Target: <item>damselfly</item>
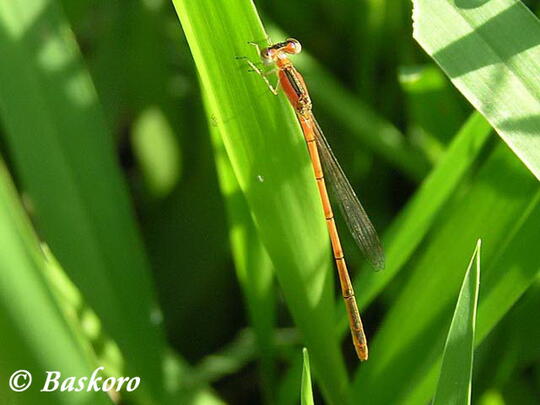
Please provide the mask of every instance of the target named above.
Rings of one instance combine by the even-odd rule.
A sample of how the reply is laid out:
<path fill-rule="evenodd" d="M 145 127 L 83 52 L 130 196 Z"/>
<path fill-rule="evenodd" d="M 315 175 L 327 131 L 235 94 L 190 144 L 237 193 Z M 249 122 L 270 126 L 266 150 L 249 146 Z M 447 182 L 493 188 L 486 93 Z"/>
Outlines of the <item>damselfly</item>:
<path fill-rule="evenodd" d="M 367 342 L 357 305 L 353 288 L 348 272 L 332 209 L 326 187 L 325 175 L 339 205 L 353 237 L 362 252 L 375 269 L 382 269 L 384 265 L 384 256 L 381 244 L 374 228 L 328 144 L 319 125 L 312 112 L 312 103 L 303 78 L 287 56 L 297 54 L 301 51 L 301 45 L 295 38 L 261 49 L 254 43 L 264 64 L 275 65 L 278 77 L 278 81 L 294 109 L 304 135 L 311 160 L 325 216 L 344 301 L 346 306 L 354 347 L 360 360 L 367 360 L 368 356 Z M 272 86 L 265 73 L 252 62 L 248 61 L 251 68 L 261 76 L 274 94 L 278 94 L 277 84 Z"/>

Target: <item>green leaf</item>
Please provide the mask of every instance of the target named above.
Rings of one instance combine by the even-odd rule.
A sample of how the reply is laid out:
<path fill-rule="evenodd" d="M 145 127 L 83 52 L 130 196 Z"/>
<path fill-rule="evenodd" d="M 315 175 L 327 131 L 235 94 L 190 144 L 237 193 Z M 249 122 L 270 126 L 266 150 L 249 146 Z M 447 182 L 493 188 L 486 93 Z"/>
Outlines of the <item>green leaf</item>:
<path fill-rule="evenodd" d="M 471 386 L 474 351 L 475 328 L 480 276 L 481 241 L 479 239 L 466 273 L 460 292 L 448 334 L 443 355 L 442 366 L 433 405 L 448 404 L 462 405 L 471 403 Z"/>
<path fill-rule="evenodd" d="M 260 355 L 262 384 L 263 391 L 268 403 L 273 402 L 274 388 L 275 384 L 274 343 L 273 339 L 276 314 L 276 305 L 274 283 L 274 270 L 269 257 L 258 235 L 256 227 L 250 214 L 248 205 L 235 177 L 223 145 L 220 134 L 216 128 L 212 128 L 212 138 L 221 191 L 226 203 L 229 220 L 230 237 L 235 264 L 236 274 L 244 295 L 250 322 L 254 330 Z"/>
<path fill-rule="evenodd" d="M 46 278 L 47 262 L 40 248 L 37 238 L 25 216 L 4 164 L 0 161 L 0 327 L 2 331 L 2 349 L 0 353 L 0 380 L 0 391 L 4 402 L 22 404 L 70 404 L 83 402 L 101 404 L 112 403 L 105 393 L 87 392 L 51 392 L 44 395 L 40 390 L 45 382 L 46 371 L 58 370 L 65 376 L 89 376 L 97 366 L 95 359 L 85 343 L 81 341 L 67 321 L 54 293 L 51 289 Z M 33 380 L 32 388 L 24 392 L 13 392 L 8 385 L 11 374 L 20 369 L 32 372 Z"/>
<path fill-rule="evenodd" d="M 358 371 L 355 381 L 355 394 L 370 397 L 372 403 L 424 403 L 432 396 L 436 385 L 437 369 L 445 338 L 443 333 L 452 315 L 452 297 L 457 294 L 462 277 L 456 269 L 466 264 L 466 246 L 473 244 L 480 236 L 483 241 L 483 282 L 478 313 L 476 344 L 489 332 L 535 279 L 540 261 L 540 252 L 535 248 L 536 240 L 534 233 L 540 225 L 540 193 L 536 179 L 504 145 L 499 144 L 462 193 L 455 193 L 430 235 L 412 263 L 406 284 L 391 305 L 391 309 L 372 343 L 370 361 Z M 392 386 L 392 390 L 384 390 L 388 386 Z M 399 361 L 400 367 L 394 367 Z"/>
<path fill-rule="evenodd" d="M 456 86 L 476 109 L 482 113 L 503 139 L 536 177 L 540 179 L 540 93 L 540 63 L 540 47 L 537 46 L 540 40 L 540 22 L 520 0 L 469 0 L 414 0 L 413 23 L 414 37 L 426 51 L 442 68 Z"/>
<path fill-rule="evenodd" d="M 146 383 L 133 394 L 146 395 L 149 390 L 159 398 L 162 382 L 159 359 L 164 345 L 160 329 L 156 323 L 156 312 L 147 262 L 140 238 L 137 232 L 127 192 L 114 156 L 112 142 L 91 80 L 83 65 L 73 35 L 57 2 L 50 0 L 16 0 L 0 3 L 0 114 L 5 127 L 5 136 L 15 168 L 33 210 L 40 233 L 67 273 L 84 295 L 86 301 L 97 313 L 109 335 L 116 341 L 125 357 L 128 373 L 141 376 Z"/>
<path fill-rule="evenodd" d="M 303 365 L 302 374 L 301 397 L 301 405 L 314 405 L 312 386 L 311 379 L 311 374 L 309 362 L 309 356 L 307 348 L 303 348 Z"/>
<path fill-rule="evenodd" d="M 262 79 L 249 71 L 245 60 L 237 60 L 237 56 L 247 56 L 257 62 L 258 54 L 248 41 L 258 41 L 263 46 L 266 37 L 252 3 L 247 0 L 234 0 L 223 3 L 210 0 L 196 1 L 175 0 L 174 3 L 193 55 L 208 104 L 210 124 L 218 128 L 235 176 L 245 197 L 258 232 L 272 263 L 294 321 L 301 331 L 312 358 L 314 372 L 329 403 L 344 404 L 348 402 L 347 376 L 334 328 L 333 292 L 334 272 L 331 267 L 329 241 L 321 205 L 306 147 L 294 113 L 283 94 L 278 97 L 272 95 Z"/>

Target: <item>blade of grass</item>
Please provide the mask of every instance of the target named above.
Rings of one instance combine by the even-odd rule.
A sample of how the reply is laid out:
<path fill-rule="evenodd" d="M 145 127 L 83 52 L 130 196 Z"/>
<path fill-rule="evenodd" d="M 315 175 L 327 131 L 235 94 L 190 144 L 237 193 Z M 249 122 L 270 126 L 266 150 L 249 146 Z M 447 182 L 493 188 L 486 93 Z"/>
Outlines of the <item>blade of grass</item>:
<path fill-rule="evenodd" d="M 95 310 L 111 337 L 117 342 L 125 357 L 130 374 L 142 376 L 146 383 L 134 393 L 145 397 L 149 391 L 159 399 L 162 381 L 159 357 L 164 345 L 158 325 L 153 321 L 156 317 L 149 271 L 141 242 L 134 223 L 130 202 L 113 154 L 113 148 L 89 75 L 81 63 L 79 52 L 69 27 L 57 2 L 49 0 L 16 0 L 0 3 L 0 52 L 3 56 L 0 66 L 0 113 L 6 129 L 5 134 L 18 175 L 33 207 L 40 232 L 63 267 L 84 295 L 87 303 Z"/>
<path fill-rule="evenodd" d="M 230 236 L 237 276 L 246 301 L 250 322 L 254 330 L 260 355 L 262 384 L 263 393 L 267 403 L 272 403 L 275 383 L 274 344 L 273 340 L 276 312 L 275 292 L 273 287 L 274 281 L 274 271 L 267 253 L 259 237 L 254 223 L 250 215 L 249 208 L 235 177 L 222 143 L 221 138 L 216 128 L 212 128 L 212 138 L 221 191 L 226 201 L 229 220 Z"/>
<path fill-rule="evenodd" d="M 540 261 L 540 252 L 533 248 L 535 238 L 525 239 L 531 235 L 529 227 L 537 224 L 538 199 L 540 195 L 536 180 L 508 149 L 499 144 L 478 173 L 466 193 L 455 195 L 440 222 L 415 263 L 406 286 L 393 303 L 392 307 L 372 345 L 371 358 L 377 360 L 368 364 L 358 372 L 355 381 L 356 394 L 368 395 L 373 403 L 404 403 L 412 391 L 421 389 L 426 401 L 433 393 L 434 385 L 423 386 L 419 383 L 438 360 L 445 339 L 441 333 L 451 316 L 451 297 L 459 289 L 460 275 L 454 270 L 465 261 L 466 246 L 473 243 L 481 235 L 483 242 L 484 284 L 478 320 L 477 338 L 495 325 L 500 317 L 516 299 L 516 295 L 530 284 Z M 500 294 L 497 290 L 498 280 L 506 278 L 516 281 L 510 288 L 513 294 Z M 483 315 L 483 305 L 492 300 L 491 304 L 498 308 L 491 314 Z M 518 242 L 525 249 L 531 250 L 529 254 L 521 254 L 514 250 Z M 501 253 L 505 260 L 511 260 L 505 268 L 499 265 Z M 389 385 L 394 388 L 390 391 L 383 388 Z M 400 367 L 394 367 L 399 360 Z"/>
<path fill-rule="evenodd" d="M 313 394 L 311 379 L 311 374 L 309 362 L 309 356 L 307 348 L 303 348 L 303 368 L 302 373 L 301 396 L 301 405 L 314 405 Z"/>
<path fill-rule="evenodd" d="M 494 0 L 477 2 L 437 0 L 414 0 L 413 20 L 414 37 L 426 51 L 442 68 L 456 86 L 476 109 L 482 113 L 502 138 L 538 179 L 540 178 L 540 83 L 537 79 L 540 75 L 540 46 L 540 22 L 520 0 Z"/>
<path fill-rule="evenodd" d="M 375 273 L 365 265 L 355 280 L 355 288 L 358 292 L 357 299 L 360 308 L 365 308 L 399 272 L 417 249 L 438 216 L 442 208 L 455 192 L 481 151 L 491 132 L 491 126 L 477 113 L 473 113 L 458 133 L 440 162 L 423 183 L 404 209 L 394 221 L 384 235 L 383 242 L 387 259 L 387 265 L 384 271 Z M 346 332 L 347 320 L 342 308 L 342 302 L 337 302 L 340 318 L 340 331 Z"/>
<path fill-rule="evenodd" d="M 108 404 L 112 403 L 105 393 L 89 392 L 51 392 L 44 395 L 40 390 L 45 382 L 46 371 L 59 370 L 65 376 L 89 376 L 97 366 L 92 354 L 75 333 L 67 321 L 46 279 L 47 264 L 36 237 L 24 213 L 13 185 L 4 164 L 0 161 L 0 325 L 2 332 L 2 350 L 0 354 L 0 377 L 3 382 L 0 386 L 0 391 L 4 402 L 22 404 L 80 404 L 85 403 Z M 25 392 L 14 392 L 10 390 L 7 382 L 13 372 L 20 369 L 29 370 L 33 377 L 33 386 Z"/>
<path fill-rule="evenodd" d="M 333 274 L 329 257 L 329 242 L 321 206 L 306 149 L 294 113 L 282 95 L 277 98 L 270 93 L 261 78 L 247 72 L 245 61 L 238 61 L 234 57 L 248 55 L 255 61 L 258 57 L 247 41 L 262 41 L 266 37 L 251 2 L 244 0 L 235 0 L 222 4 L 207 0 L 196 2 L 175 0 L 174 3 L 193 55 L 207 99 L 211 124 L 218 127 L 236 178 L 249 206 L 259 234 L 274 267 L 290 311 L 303 336 L 312 356 L 314 372 L 329 403 L 344 404 L 348 402 L 347 376 L 334 331 L 333 290 Z"/>
<path fill-rule="evenodd" d="M 441 371 L 434 398 L 433 405 L 457 405 L 470 404 L 471 400 L 472 384 L 471 385 L 473 363 L 475 328 L 480 276 L 480 258 L 481 242 L 479 239 L 464 278 L 448 334 L 443 355 Z"/>
<path fill-rule="evenodd" d="M 538 253 L 530 254 L 534 249 L 536 239 L 540 225 L 540 193 L 537 193 L 531 202 L 531 206 L 526 208 L 523 217 L 518 220 L 518 224 L 512 232 L 516 236 L 496 260 L 492 269 L 482 265 L 486 270 L 479 301 L 477 328 L 475 347 L 484 341 L 487 335 L 510 309 L 513 305 L 538 278 L 540 271 L 539 263 L 540 259 Z M 411 405 L 428 401 L 432 395 L 437 379 L 437 371 L 440 366 L 440 358 L 431 368 L 421 375 L 412 391 L 404 402 Z"/>

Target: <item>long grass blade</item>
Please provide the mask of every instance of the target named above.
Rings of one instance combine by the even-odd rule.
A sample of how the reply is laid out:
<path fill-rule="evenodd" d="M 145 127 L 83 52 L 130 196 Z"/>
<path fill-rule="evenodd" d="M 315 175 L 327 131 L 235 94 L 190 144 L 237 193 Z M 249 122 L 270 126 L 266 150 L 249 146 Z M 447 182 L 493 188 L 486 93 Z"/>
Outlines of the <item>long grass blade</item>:
<path fill-rule="evenodd" d="M 479 239 L 464 278 L 446 341 L 443 357 L 441 371 L 434 399 L 433 405 L 459 405 L 471 403 L 473 357 L 474 349 L 476 317 L 480 277 L 480 264 L 481 242 Z"/>
<path fill-rule="evenodd" d="M 313 394 L 311 379 L 311 373 L 309 361 L 309 355 L 308 351 L 305 347 L 303 350 L 303 367 L 302 374 L 301 397 L 301 405 L 314 405 Z"/>
<path fill-rule="evenodd" d="M 84 403 L 111 404 L 112 402 L 104 392 L 64 392 L 58 391 L 44 393 L 39 391 L 44 385 L 47 371 L 60 370 L 63 375 L 72 376 L 90 375 L 97 366 L 94 356 L 75 334 L 46 279 L 47 262 L 39 246 L 39 242 L 26 217 L 3 161 L 0 161 L 0 324 L 2 331 L 2 349 L 0 353 L 0 377 L 3 382 L 0 386 L 2 401 L 6 403 L 29 404 L 80 404 Z M 20 369 L 30 371 L 32 375 L 32 386 L 25 392 L 15 392 L 9 388 L 8 382 L 12 373 Z M 22 384 L 25 380 L 21 378 L 18 383 Z"/>
<path fill-rule="evenodd" d="M 413 15 L 414 37 L 426 51 L 443 69 L 455 85 L 476 109 L 482 113 L 502 138 L 536 177 L 540 179 L 540 85 L 538 78 L 540 74 L 540 22 L 520 0 L 495 0 L 474 2 L 438 0 L 415 0 Z"/>
<path fill-rule="evenodd" d="M 329 239 L 308 155 L 294 113 L 283 97 L 275 98 L 258 75 L 249 74 L 246 62 L 236 58 L 243 55 L 257 61 L 258 56 L 248 41 L 259 41 L 263 44 L 266 37 L 252 3 L 246 0 L 234 0 L 223 3 L 206 0 L 195 2 L 175 0 L 174 4 L 192 52 L 207 99 L 211 125 L 217 126 L 236 178 L 249 207 L 260 237 L 269 256 L 293 319 L 301 331 L 306 345 L 310 351 L 315 375 L 328 402 L 344 404 L 348 402 L 347 378 L 341 352 L 334 335 L 333 282 L 329 250 Z"/>
<path fill-rule="evenodd" d="M 237 277 L 243 292 L 246 303 L 249 319 L 254 331 L 260 356 L 261 383 L 265 397 L 268 403 L 273 402 L 275 379 L 275 349 L 273 340 L 276 317 L 276 305 L 274 283 L 274 270 L 270 259 L 259 237 L 256 227 L 250 214 L 248 205 L 237 181 L 223 145 L 221 136 L 216 128 L 212 128 L 212 141 L 221 190 L 226 203 L 230 226 L 230 240 L 233 252 Z"/>

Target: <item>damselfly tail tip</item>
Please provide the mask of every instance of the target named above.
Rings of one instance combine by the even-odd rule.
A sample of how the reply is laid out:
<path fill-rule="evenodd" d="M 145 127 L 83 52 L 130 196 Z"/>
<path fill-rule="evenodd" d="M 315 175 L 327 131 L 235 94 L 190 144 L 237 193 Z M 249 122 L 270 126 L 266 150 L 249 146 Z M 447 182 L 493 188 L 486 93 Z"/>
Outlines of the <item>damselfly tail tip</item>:
<path fill-rule="evenodd" d="M 356 345 L 355 347 L 357 355 L 360 361 L 367 361 L 368 359 L 368 350 L 367 345 L 363 344 L 359 345 Z"/>
<path fill-rule="evenodd" d="M 360 361 L 366 361 L 368 358 L 368 349 L 366 337 L 364 333 L 362 325 L 361 320 L 357 313 L 358 319 L 358 324 L 355 328 L 351 326 L 351 332 L 353 343 L 357 356 Z"/>

